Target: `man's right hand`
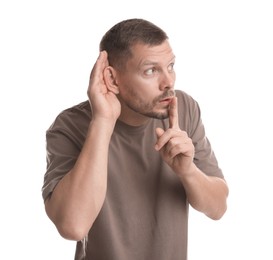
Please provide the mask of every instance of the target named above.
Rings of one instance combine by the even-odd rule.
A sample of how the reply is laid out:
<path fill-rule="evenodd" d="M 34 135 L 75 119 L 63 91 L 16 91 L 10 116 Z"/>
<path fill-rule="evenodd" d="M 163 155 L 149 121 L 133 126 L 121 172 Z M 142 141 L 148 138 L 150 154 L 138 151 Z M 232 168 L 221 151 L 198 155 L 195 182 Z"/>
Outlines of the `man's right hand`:
<path fill-rule="evenodd" d="M 109 120 L 115 123 L 120 114 L 121 110 L 121 106 L 119 101 L 115 93 L 113 93 L 107 85 L 107 81 L 104 76 L 104 72 L 109 65 L 107 57 L 107 51 L 102 51 L 99 56 L 91 72 L 90 77 L 88 90 L 87 92 L 89 99 L 93 112 L 93 120 L 101 119 L 105 119 L 109 121 Z"/>

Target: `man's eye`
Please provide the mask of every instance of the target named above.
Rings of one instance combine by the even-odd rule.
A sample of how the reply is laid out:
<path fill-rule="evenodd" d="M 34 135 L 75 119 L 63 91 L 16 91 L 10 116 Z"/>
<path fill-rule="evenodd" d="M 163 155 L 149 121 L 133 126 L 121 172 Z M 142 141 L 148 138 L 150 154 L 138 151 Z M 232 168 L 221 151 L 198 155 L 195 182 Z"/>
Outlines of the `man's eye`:
<path fill-rule="evenodd" d="M 174 69 L 174 63 L 171 63 L 168 67 L 168 71 L 172 72 Z"/>
<path fill-rule="evenodd" d="M 157 70 L 155 68 L 151 68 L 146 70 L 145 70 L 144 74 L 145 72 L 145 75 L 151 75 Z"/>

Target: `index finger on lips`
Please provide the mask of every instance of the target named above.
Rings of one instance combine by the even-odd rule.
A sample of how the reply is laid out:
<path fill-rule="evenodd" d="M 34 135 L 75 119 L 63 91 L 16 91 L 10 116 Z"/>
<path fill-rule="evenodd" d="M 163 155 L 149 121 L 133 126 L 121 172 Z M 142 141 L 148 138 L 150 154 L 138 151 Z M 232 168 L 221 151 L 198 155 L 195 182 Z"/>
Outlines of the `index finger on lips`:
<path fill-rule="evenodd" d="M 173 97 L 169 107 L 169 127 L 174 129 L 178 129 L 179 128 L 178 119 L 178 114 L 177 101 L 177 97 Z"/>

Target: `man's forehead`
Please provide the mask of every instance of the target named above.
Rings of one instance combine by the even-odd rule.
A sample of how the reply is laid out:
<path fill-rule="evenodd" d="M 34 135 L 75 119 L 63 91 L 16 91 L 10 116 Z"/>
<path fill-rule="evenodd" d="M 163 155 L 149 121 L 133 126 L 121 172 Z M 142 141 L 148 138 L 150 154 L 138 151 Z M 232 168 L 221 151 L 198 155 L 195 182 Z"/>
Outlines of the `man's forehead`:
<path fill-rule="evenodd" d="M 152 46 L 145 44 L 140 43 L 136 44 L 132 47 L 132 53 L 133 55 L 131 60 L 135 61 L 136 62 L 141 66 L 145 65 L 149 65 L 156 64 L 164 62 L 164 63 L 172 60 L 176 57 L 175 56 L 169 43 L 165 41 L 162 44 L 154 46 Z"/>

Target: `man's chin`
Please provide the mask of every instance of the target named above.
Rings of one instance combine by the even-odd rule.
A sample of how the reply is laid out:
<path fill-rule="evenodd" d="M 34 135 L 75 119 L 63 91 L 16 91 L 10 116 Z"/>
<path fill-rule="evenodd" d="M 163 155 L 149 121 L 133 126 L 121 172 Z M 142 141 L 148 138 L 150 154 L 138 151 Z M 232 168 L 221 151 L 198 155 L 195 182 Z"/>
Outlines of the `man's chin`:
<path fill-rule="evenodd" d="M 168 111 L 164 112 L 159 112 L 155 113 L 157 112 L 152 112 L 145 115 L 151 118 L 162 120 L 168 118 L 169 116 Z"/>

